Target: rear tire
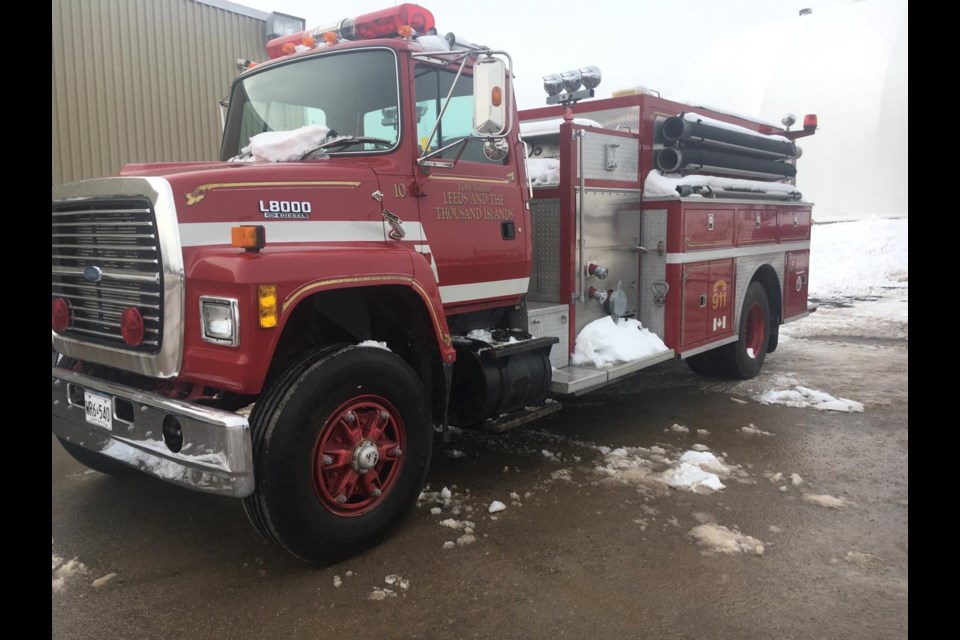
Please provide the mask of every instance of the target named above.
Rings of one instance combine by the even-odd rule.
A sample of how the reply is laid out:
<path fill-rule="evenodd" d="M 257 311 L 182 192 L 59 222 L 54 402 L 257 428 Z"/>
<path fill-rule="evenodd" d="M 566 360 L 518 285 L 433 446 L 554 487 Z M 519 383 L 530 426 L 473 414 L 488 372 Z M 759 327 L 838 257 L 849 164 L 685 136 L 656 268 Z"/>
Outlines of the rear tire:
<path fill-rule="evenodd" d="M 57 438 L 64 449 L 71 457 L 81 464 L 95 471 L 114 477 L 127 477 L 140 473 L 137 469 L 65 440 L 58 435 Z"/>
<path fill-rule="evenodd" d="M 768 297 L 765 288 L 758 282 L 751 282 L 745 295 L 740 315 L 738 340 L 719 349 L 717 355 L 725 377 L 737 379 L 749 379 L 755 377 L 761 369 L 768 349 L 770 334 L 770 317 Z"/>
<path fill-rule="evenodd" d="M 413 508 L 427 476 L 433 441 L 431 413 L 422 384 L 413 369 L 397 355 L 382 349 L 351 346 L 318 349 L 287 371 L 258 401 L 251 416 L 256 486 L 254 493 L 243 501 L 245 512 L 258 532 L 296 556 L 310 563 L 329 563 L 348 557 L 380 542 Z"/>

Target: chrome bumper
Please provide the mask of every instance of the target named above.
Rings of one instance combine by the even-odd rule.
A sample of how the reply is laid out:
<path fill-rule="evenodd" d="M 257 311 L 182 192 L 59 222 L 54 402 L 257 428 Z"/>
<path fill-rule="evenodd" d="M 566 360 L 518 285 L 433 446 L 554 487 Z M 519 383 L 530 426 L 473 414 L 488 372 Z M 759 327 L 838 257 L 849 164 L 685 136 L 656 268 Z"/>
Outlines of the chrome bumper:
<path fill-rule="evenodd" d="M 160 479 L 191 489 L 225 496 L 246 497 L 253 493 L 254 485 L 251 437 L 247 419 L 241 415 L 188 403 L 93 378 L 53 366 L 52 371 L 52 431 L 61 438 L 131 466 Z M 83 396 L 83 389 L 113 398 L 113 430 L 86 422 L 84 405 L 75 401 Z M 165 443 L 162 424 L 169 415 L 177 419 L 182 435 L 182 448 L 174 453 Z M 117 416 L 118 400 L 125 411 L 120 412 L 126 419 Z"/>

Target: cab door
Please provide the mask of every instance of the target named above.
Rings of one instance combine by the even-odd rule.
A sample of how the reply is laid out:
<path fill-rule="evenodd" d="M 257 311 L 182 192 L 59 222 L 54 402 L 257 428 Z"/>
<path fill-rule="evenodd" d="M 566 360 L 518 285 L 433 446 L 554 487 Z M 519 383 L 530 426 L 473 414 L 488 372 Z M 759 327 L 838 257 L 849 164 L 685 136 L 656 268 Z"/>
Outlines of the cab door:
<path fill-rule="evenodd" d="M 490 161 L 483 154 L 483 142 L 474 139 L 430 159 L 453 166 L 420 166 L 416 168 L 420 220 L 438 275 L 441 297 L 445 307 L 470 307 L 499 306 L 526 293 L 529 284 L 530 260 L 529 215 L 525 209 L 516 163 L 516 149 L 512 147 L 502 161 Z M 473 98 L 471 78 L 464 74 L 457 81 L 447 108 L 431 140 L 431 133 L 456 76 L 456 71 L 426 63 L 414 65 L 417 140 L 420 149 L 435 150 L 472 135 Z"/>

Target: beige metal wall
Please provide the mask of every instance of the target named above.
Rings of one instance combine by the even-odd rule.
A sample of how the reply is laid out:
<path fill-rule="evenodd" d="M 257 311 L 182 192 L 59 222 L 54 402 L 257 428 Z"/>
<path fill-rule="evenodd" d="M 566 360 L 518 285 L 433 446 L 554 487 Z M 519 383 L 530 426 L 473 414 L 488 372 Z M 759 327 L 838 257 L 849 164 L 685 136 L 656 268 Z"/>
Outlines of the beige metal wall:
<path fill-rule="evenodd" d="M 57 184 L 98 176 L 113 175 L 127 162 L 210 160 L 218 156 L 221 127 L 218 100 L 227 94 L 229 83 L 237 75 L 236 58 L 264 60 L 264 21 L 190 0 L 53 0 L 52 183 Z"/>

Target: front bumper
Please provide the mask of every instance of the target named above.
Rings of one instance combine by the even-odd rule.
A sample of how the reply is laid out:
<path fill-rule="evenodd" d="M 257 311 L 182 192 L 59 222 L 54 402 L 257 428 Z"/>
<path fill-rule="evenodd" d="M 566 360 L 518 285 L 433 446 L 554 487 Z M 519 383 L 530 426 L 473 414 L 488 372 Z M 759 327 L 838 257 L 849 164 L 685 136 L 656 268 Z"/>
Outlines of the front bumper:
<path fill-rule="evenodd" d="M 241 415 L 180 401 L 97 379 L 53 366 L 52 371 L 52 432 L 63 439 L 131 466 L 158 478 L 191 489 L 225 496 L 246 497 L 253 493 L 254 485 L 251 437 L 247 419 Z M 84 389 L 112 399 L 113 427 L 109 429 L 87 422 L 83 404 L 75 401 L 82 397 Z M 165 443 L 162 426 L 169 415 L 176 418 L 182 434 L 182 447 L 176 454 Z M 121 417 L 117 415 L 118 403 L 121 408 Z"/>

